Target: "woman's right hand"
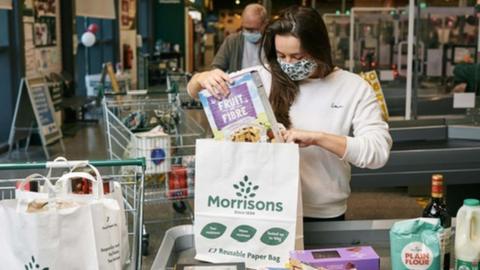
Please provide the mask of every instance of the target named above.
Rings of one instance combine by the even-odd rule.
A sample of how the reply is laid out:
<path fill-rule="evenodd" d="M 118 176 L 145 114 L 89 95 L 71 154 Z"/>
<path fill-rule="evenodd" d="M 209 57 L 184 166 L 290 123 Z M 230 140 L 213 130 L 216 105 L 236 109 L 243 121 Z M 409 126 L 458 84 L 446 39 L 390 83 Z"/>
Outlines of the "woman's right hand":
<path fill-rule="evenodd" d="M 197 80 L 200 86 L 210 92 L 215 98 L 220 99 L 229 95 L 230 91 L 228 85 L 232 83 L 232 81 L 226 73 L 219 69 L 215 69 L 210 71 L 209 71 L 198 74 Z"/>

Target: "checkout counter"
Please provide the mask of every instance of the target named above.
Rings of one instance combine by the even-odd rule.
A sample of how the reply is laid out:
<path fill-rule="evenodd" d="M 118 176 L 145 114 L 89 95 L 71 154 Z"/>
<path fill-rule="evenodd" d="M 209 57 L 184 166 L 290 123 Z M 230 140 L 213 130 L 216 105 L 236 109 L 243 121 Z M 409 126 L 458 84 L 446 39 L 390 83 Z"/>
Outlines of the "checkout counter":
<path fill-rule="evenodd" d="M 466 116 L 452 118 L 405 121 L 390 121 L 391 134 L 394 141 L 389 161 L 382 169 L 374 170 L 352 168 L 352 187 L 392 187 L 416 185 L 430 186 L 431 182 L 430 176 L 435 173 L 442 173 L 445 177 L 447 188 L 447 198 L 450 215 L 455 216 L 465 197 L 480 197 L 480 109 L 470 109 Z M 381 259 L 381 269 L 391 269 L 389 231 L 392 226 L 397 220 L 346 220 L 348 221 L 309 223 L 304 225 L 305 249 L 333 247 L 341 247 L 359 245 L 368 245 L 373 247 Z M 156 270 L 173 269 L 176 263 L 195 263 L 194 256 L 193 225 L 181 225 L 167 231 L 152 267 Z"/>
<path fill-rule="evenodd" d="M 451 216 L 455 216 L 465 197 L 480 197 L 480 109 L 472 109 L 466 117 L 453 119 L 436 119 L 390 122 L 390 132 L 394 141 L 388 163 L 382 169 L 374 170 L 352 168 L 352 187 L 388 187 L 411 186 L 431 186 L 431 174 L 438 173 L 445 175 L 445 183 L 447 187 L 446 196 L 448 203 L 448 210 Z"/>

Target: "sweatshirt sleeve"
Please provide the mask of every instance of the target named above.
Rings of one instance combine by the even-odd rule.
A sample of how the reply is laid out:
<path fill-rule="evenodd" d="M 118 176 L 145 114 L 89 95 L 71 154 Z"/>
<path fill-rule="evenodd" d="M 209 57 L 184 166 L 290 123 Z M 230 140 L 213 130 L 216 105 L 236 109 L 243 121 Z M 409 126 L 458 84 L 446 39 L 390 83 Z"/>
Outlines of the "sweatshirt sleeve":
<path fill-rule="evenodd" d="M 392 143 L 392 139 L 389 132 L 388 124 L 383 120 L 381 110 L 376 98 L 373 90 L 368 83 L 362 81 L 359 87 L 359 92 L 357 98 L 358 101 L 355 109 L 352 123 L 353 129 L 353 136 L 347 136 L 346 150 L 343 159 L 357 167 L 364 168 L 375 169 L 383 167 L 388 160 Z"/>

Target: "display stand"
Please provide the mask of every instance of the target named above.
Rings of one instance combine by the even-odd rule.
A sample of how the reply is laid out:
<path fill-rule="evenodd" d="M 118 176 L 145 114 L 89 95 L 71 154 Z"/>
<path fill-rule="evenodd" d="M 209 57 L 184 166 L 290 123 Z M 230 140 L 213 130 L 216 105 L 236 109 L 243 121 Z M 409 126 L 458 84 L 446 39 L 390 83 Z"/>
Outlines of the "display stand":
<path fill-rule="evenodd" d="M 16 105 L 9 138 L 9 155 L 15 143 L 18 147 L 20 140 L 26 139 L 25 151 L 28 151 L 29 144 L 33 133 L 37 133 L 40 137 L 43 149 L 46 159 L 50 159 L 48 147 L 60 141 L 62 152 L 65 153 L 65 147 L 63 141 L 63 136 L 60 128 L 58 127 L 54 117 L 54 107 L 46 80 L 42 77 L 34 77 L 30 78 L 22 78 L 20 83 Z"/>
<path fill-rule="evenodd" d="M 108 76 L 110 80 L 112 90 L 112 94 L 121 94 L 122 92 L 118 81 L 115 74 L 112 63 L 111 62 L 107 62 L 102 64 L 102 70 L 100 78 L 100 88 L 97 94 L 97 97 L 100 102 L 106 94 L 105 88 L 106 90 L 106 76 Z M 127 85 L 125 91 L 125 93 L 129 89 L 128 85 L 128 81 L 127 80 Z"/>

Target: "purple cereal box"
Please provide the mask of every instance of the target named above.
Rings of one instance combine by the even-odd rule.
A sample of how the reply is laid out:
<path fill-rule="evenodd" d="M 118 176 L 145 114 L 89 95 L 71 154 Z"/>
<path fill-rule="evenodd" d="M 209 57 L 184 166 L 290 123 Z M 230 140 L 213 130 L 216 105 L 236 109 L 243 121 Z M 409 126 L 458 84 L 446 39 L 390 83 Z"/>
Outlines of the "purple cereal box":
<path fill-rule="evenodd" d="M 294 251 L 290 252 L 291 262 L 298 262 L 315 268 L 321 270 L 380 270 L 380 259 L 372 247 L 366 246 L 358 246 L 356 247 L 340 248 L 324 249 L 314 250 Z"/>
<path fill-rule="evenodd" d="M 218 129 L 222 129 L 226 126 L 237 121 L 242 118 L 250 117 L 254 119 L 257 118 L 257 114 L 255 110 L 253 101 L 246 83 L 241 84 L 230 88 L 230 95 L 226 98 L 219 101 L 215 97 L 211 96 L 207 98 L 211 111 L 213 118 Z"/>

